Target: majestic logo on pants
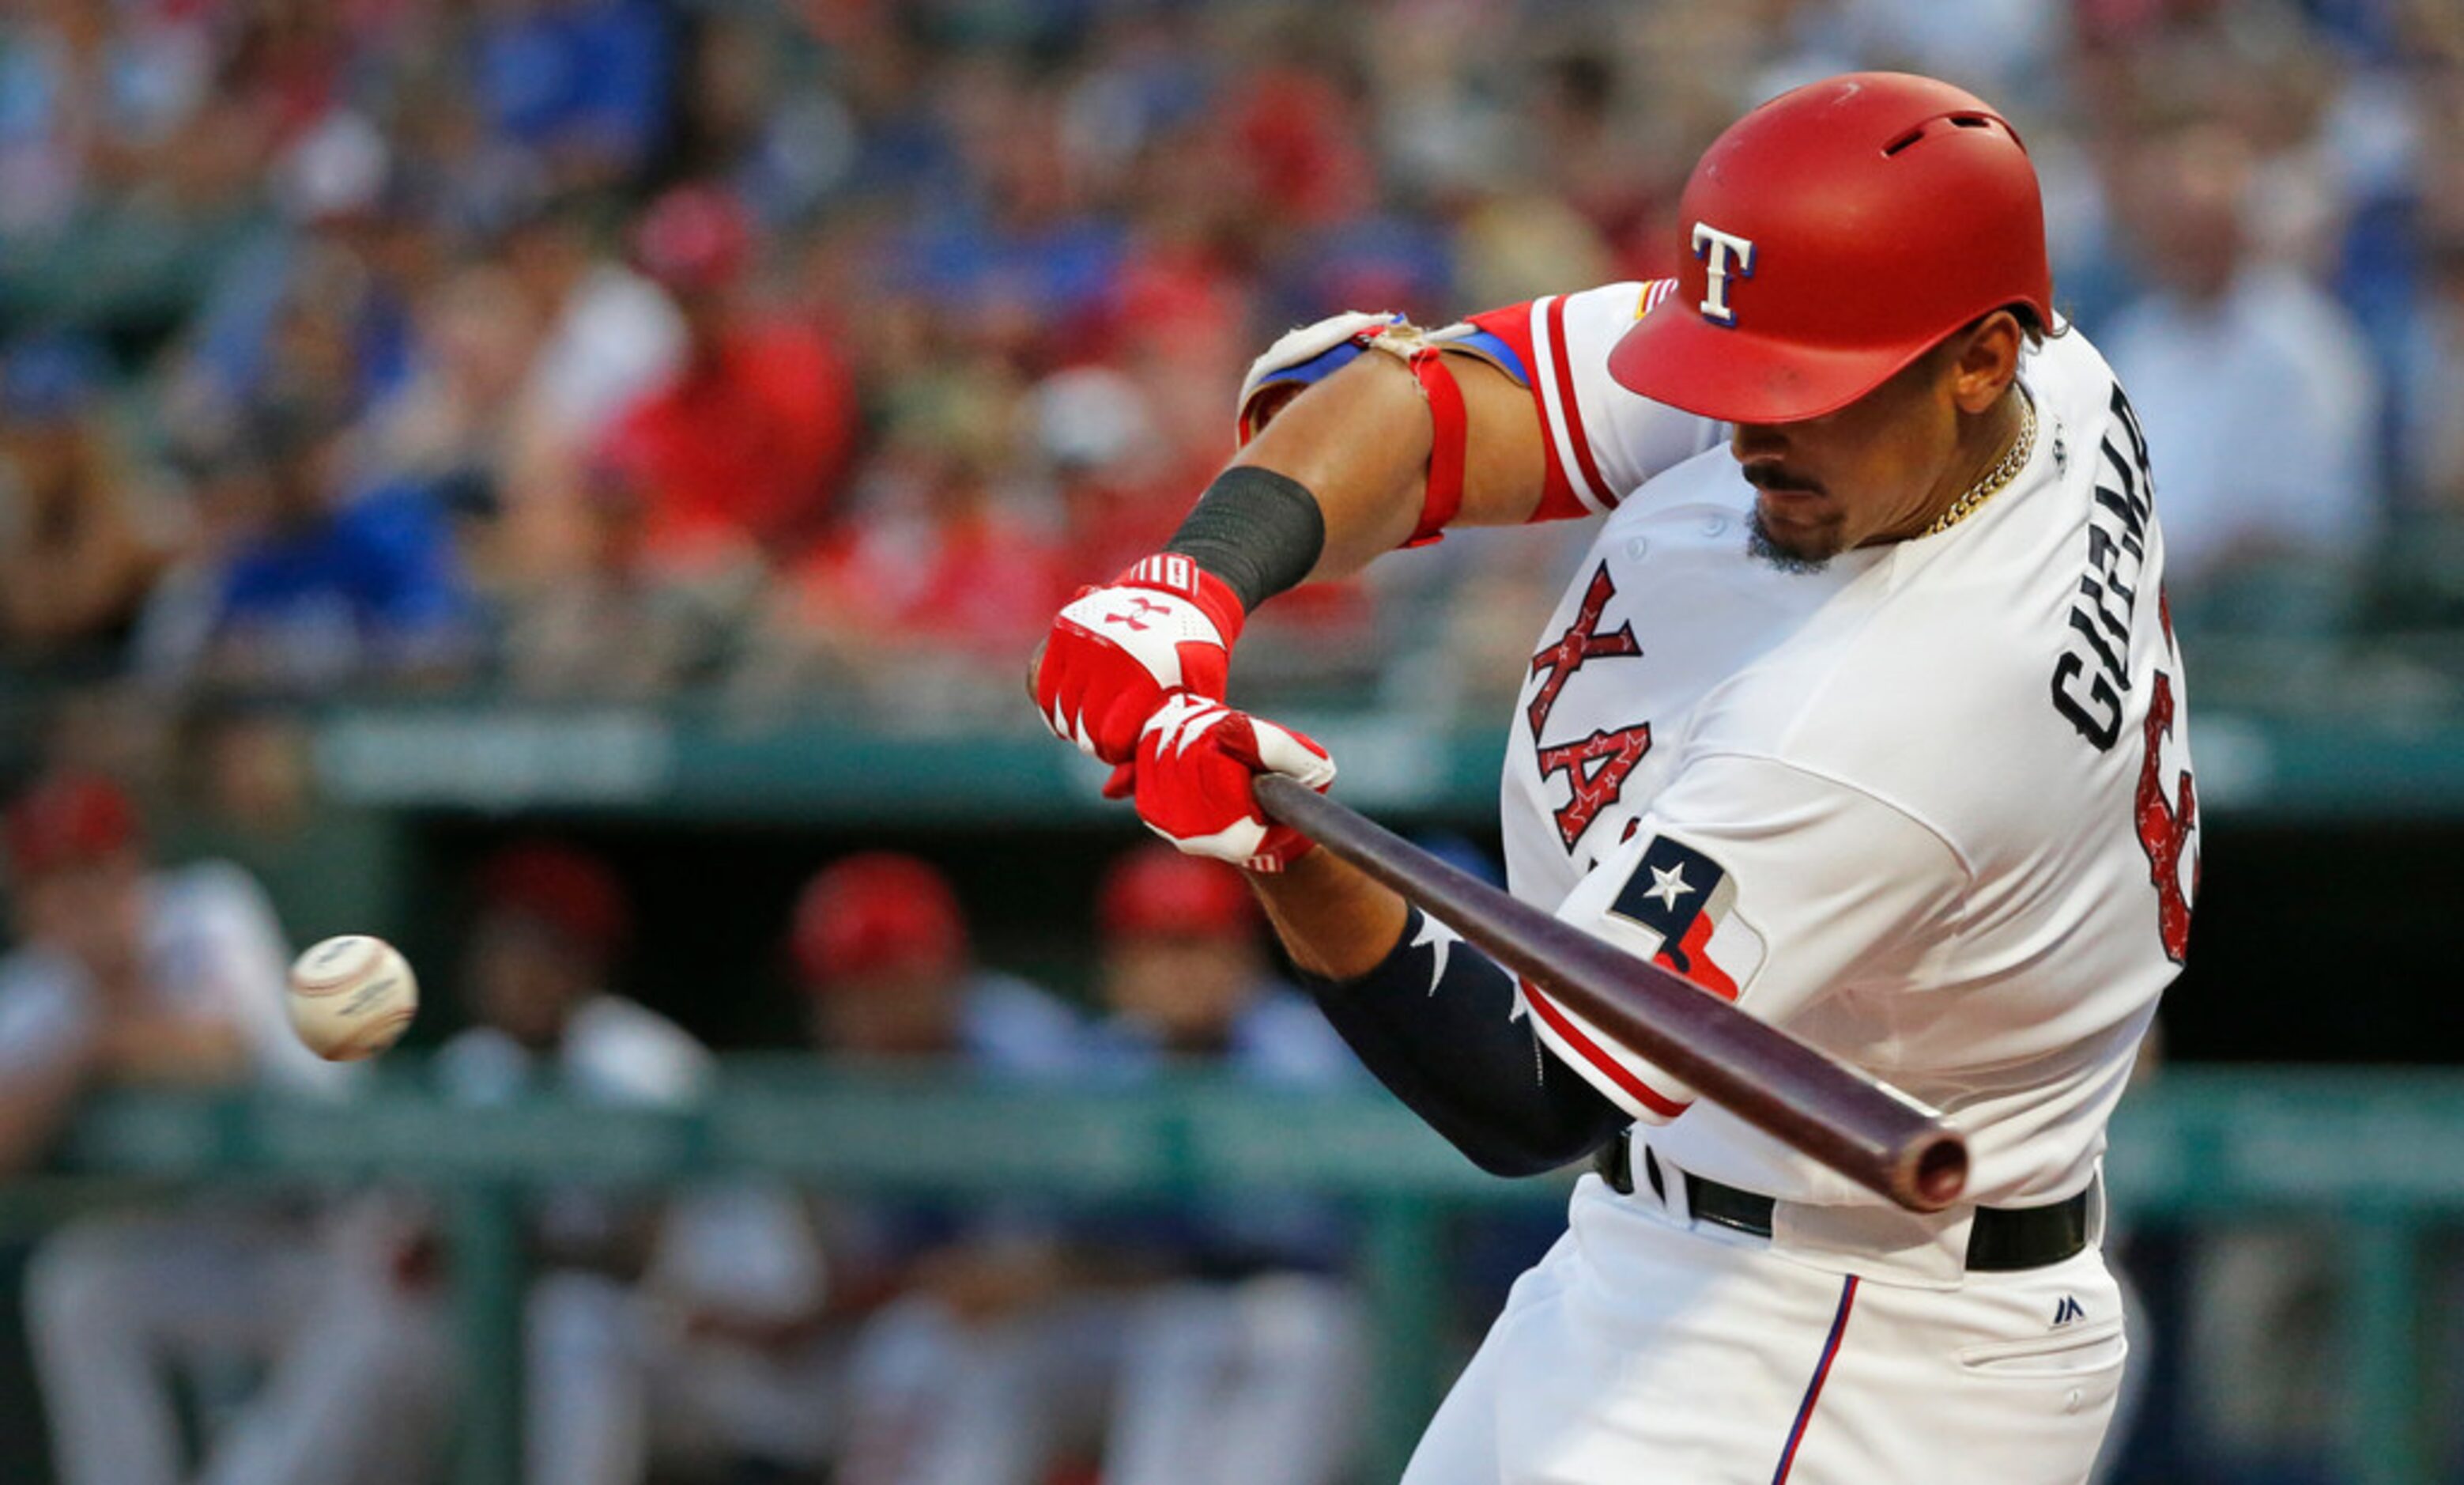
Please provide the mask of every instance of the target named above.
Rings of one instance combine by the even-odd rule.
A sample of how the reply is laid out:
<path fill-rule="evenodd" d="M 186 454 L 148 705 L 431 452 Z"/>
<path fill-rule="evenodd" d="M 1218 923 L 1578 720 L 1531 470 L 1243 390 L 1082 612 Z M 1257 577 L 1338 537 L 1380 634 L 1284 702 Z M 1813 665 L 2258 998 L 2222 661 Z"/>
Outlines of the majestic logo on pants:
<path fill-rule="evenodd" d="M 1611 915 L 1653 933 L 1661 942 L 1652 961 L 1731 1001 L 1760 967 L 1766 948 L 1762 937 L 1735 913 L 1736 886 L 1727 870 L 1692 846 L 1664 835 L 1654 838 L 1611 908 Z"/>

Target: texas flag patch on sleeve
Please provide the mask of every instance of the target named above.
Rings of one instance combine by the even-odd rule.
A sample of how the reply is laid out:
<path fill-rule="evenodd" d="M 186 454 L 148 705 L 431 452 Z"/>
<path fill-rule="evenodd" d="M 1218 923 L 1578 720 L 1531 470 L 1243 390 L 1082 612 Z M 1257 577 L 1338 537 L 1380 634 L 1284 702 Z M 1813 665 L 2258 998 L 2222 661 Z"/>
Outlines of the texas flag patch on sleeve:
<path fill-rule="evenodd" d="M 1729 874 L 1711 857 L 1681 841 L 1659 835 L 1650 839 L 1627 879 L 1616 884 L 1612 863 L 1576 889 L 1558 915 L 1725 999 L 1738 1000 L 1764 964 L 1767 941 L 1736 911 L 1737 887 Z M 1660 1123 L 1683 1114 L 1693 1098 L 1692 1090 L 1593 1026 L 1590 1022 L 1527 980 L 1520 986 L 1540 1040 L 1562 1060 L 1639 1119 Z"/>
<path fill-rule="evenodd" d="M 1736 913 L 1736 885 L 1726 870 L 1710 857 L 1671 836 L 1654 836 L 1637 867 L 1609 908 L 1608 916 L 1656 937 L 1652 961 L 1733 1002 L 1762 964 L 1765 948 L 1763 938 Z"/>

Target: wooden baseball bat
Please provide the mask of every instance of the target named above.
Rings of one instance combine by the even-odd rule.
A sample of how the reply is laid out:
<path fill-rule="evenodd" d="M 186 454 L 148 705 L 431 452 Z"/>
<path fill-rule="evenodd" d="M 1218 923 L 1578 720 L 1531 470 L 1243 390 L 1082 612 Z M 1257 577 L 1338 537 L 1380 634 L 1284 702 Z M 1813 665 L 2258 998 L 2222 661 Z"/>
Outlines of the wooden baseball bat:
<path fill-rule="evenodd" d="M 1965 1140 L 1939 1112 L 1801 1042 L 1659 965 L 1636 958 L 1451 866 L 1350 809 L 1287 778 L 1266 773 L 1256 780 L 1255 795 L 1262 809 L 1420 906 L 1619 1042 L 1784 1143 L 1913 1211 L 1935 1211 L 1956 1201 L 1966 1186 L 1969 1161 Z"/>

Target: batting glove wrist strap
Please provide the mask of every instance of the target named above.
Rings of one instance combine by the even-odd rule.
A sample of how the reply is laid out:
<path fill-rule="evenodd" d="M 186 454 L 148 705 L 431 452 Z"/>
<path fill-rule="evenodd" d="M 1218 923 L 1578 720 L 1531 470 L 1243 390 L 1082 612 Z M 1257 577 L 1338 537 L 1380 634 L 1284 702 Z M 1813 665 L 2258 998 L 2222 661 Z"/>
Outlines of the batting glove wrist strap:
<path fill-rule="evenodd" d="M 1112 588 L 1144 588 L 1172 595 L 1193 605 L 1213 627 L 1226 652 L 1235 643 L 1254 604 L 1244 599 L 1235 587 L 1199 563 L 1195 556 L 1168 549 L 1138 561 L 1114 578 Z"/>

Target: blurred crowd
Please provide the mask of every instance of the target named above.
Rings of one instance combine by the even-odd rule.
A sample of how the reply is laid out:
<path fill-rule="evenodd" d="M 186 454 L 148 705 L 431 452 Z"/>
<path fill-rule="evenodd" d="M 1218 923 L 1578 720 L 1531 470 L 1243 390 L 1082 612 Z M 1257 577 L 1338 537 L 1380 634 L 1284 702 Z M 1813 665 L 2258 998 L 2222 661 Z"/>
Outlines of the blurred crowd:
<path fill-rule="evenodd" d="M 1359 1442 L 1365 1361 L 1351 1218 L 1320 1198 L 1266 1192 L 1086 1204 L 847 1190 L 718 1178 L 651 1194 L 575 1183 L 537 1192 L 522 1231 L 522 1427 L 530 1485 L 640 1485 L 648 1479 L 901 1485 L 1034 1485 L 1096 1476 L 1116 1485 L 1334 1485 Z M 456 1231 L 422 1194 L 381 1186 L 272 1194 L 235 1185 L 73 1218 L 42 1237 L 24 1274 L 27 1330 L 60 1485 L 416 1485 L 440 1478 L 453 1420 L 472 1405 L 453 1311 Z M 1133 1087 L 1177 1066 L 1295 1097 L 1367 1086 L 1348 1050 L 1303 994 L 1275 977 L 1256 905 L 1235 872 L 1150 841 L 1117 855 L 1101 880 L 1089 928 L 1099 952 L 1092 1005 L 1076 1004 L 979 962 L 957 893 L 928 861 L 878 851 L 841 856 L 806 880 L 774 936 L 798 997 L 809 1069 L 933 1072 L 1015 1091 Z M 0 960 L 0 1184 L 42 1167 L 82 1097 L 98 1086 L 269 1091 L 346 1105 L 365 1091 L 364 1069 L 318 1062 L 283 1024 L 284 935 L 261 887 L 228 862 L 164 867 L 133 800 L 99 775 L 67 771 L 41 779 L 8 809 L 4 853 L 19 948 Z M 587 1107 L 687 1108 L 713 1091 L 720 1063 L 689 1031 L 634 999 L 634 908 L 624 880 L 600 857 L 554 841 L 505 844 L 475 867 L 459 902 L 458 1007 L 432 1008 L 461 1028 L 416 1067 L 431 1097 L 484 1110 L 553 1094 Z"/>
<path fill-rule="evenodd" d="M 2464 12 L 2439 0 L 1991 0 L 1944 14 L 1913 0 L 1405 0 L 1343 8 L 1267 0 L 25 0 L 0 21 L 0 642 L 14 671 L 130 680 L 148 697 L 302 698 L 364 685 L 616 698 L 693 692 L 776 705 L 847 695 L 901 713 L 1019 720 L 1015 677 L 1055 602 L 1157 543 L 1231 448 L 1231 398 L 1246 360 L 1283 328 L 1344 309 L 1398 309 L 1428 322 L 1552 291 L 1674 270 L 1674 198 L 1700 146 L 1748 105 L 1793 82 L 1861 65 L 1947 75 L 2013 113 L 2046 181 L 2060 299 L 2115 361 L 2149 429 L 2185 622 L 2274 633 L 2464 617 L 2464 558 L 2441 519 L 2464 512 Z M 1257 674 L 1297 685 L 1505 684 L 1554 587 L 1562 543 L 1461 539 L 1360 588 L 1280 602 L 1246 653 Z"/>

